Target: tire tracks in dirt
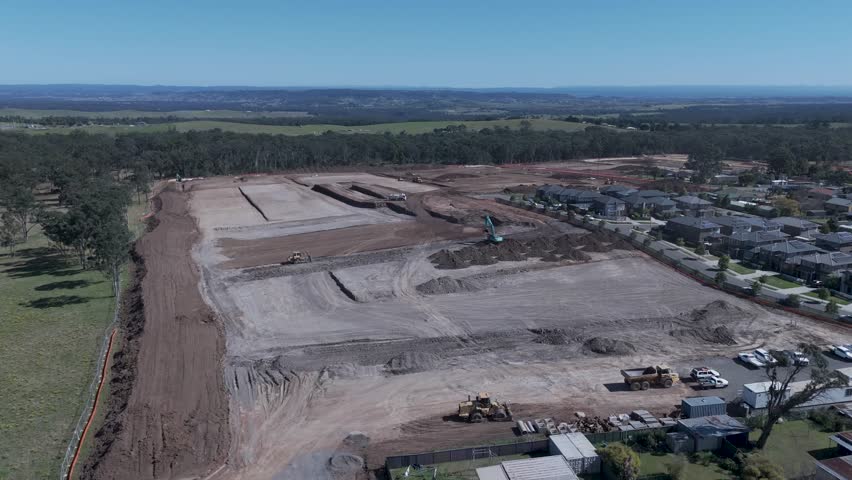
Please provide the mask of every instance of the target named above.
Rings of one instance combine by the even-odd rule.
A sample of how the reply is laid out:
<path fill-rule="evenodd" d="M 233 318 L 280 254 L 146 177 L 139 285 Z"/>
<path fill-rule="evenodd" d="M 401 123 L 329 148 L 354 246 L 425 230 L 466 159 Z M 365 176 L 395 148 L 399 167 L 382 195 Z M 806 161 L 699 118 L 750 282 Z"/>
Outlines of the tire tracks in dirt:
<path fill-rule="evenodd" d="M 141 479 L 194 477 L 207 474 L 226 460 L 229 447 L 228 401 L 221 366 L 225 348 L 223 335 L 218 320 L 204 302 L 199 291 L 199 273 L 189 253 L 200 235 L 195 223 L 189 215 L 186 195 L 167 189 L 158 196 L 161 209 L 156 216 L 156 227 L 137 242 L 135 249 L 145 273 L 137 278 L 136 302 L 132 302 L 134 316 L 123 323 L 124 336 L 131 339 L 112 357 L 120 369 L 114 366 L 109 411 L 104 425 L 98 432 L 95 452 L 81 473 L 81 478 L 102 479 L 126 478 Z"/>

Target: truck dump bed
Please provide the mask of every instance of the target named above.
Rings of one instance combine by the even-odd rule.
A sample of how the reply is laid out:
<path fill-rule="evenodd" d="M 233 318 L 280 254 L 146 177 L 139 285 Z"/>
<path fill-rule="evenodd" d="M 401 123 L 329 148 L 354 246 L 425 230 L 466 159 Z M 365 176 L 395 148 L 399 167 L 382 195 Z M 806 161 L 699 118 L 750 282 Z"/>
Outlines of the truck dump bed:
<path fill-rule="evenodd" d="M 647 375 L 656 375 L 656 370 L 652 367 L 645 367 L 641 368 L 626 369 L 621 370 L 621 374 L 626 378 L 641 377 Z"/>

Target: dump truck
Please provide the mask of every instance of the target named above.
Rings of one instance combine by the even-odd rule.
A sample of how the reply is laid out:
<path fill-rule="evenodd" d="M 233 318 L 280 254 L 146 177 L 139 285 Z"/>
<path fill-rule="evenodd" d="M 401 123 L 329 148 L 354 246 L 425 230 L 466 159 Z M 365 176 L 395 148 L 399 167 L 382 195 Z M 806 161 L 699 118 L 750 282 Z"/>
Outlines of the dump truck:
<path fill-rule="evenodd" d="M 649 367 L 621 370 L 621 373 L 624 378 L 625 383 L 629 385 L 630 389 L 634 391 L 641 390 L 648 390 L 652 384 L 668 388 L 679 382 L 679 376 L 671 367 L 663 366 Z"/>
<path fill-rule="evenodd" d="M 292 264 L 307 263 L 312 262 L 312 257 L 306 251 L 305 253 L 298 251 L 294 251 L 288 258 L 285 262 L 282 262 L 283 265 Z"/>
<path fill-rule="evenodd" d="M 485 392 L 480 392 L 475 399 L 471 399 L 468 395 L 468 401 L 459 403 L 458 408 L 458 417 L 472 423 L 479 423 L 486 419 L 497 421 L 510 421 L 513 417 L 508 403 L 502 403 L 491 399 L 489 393 Z"/>

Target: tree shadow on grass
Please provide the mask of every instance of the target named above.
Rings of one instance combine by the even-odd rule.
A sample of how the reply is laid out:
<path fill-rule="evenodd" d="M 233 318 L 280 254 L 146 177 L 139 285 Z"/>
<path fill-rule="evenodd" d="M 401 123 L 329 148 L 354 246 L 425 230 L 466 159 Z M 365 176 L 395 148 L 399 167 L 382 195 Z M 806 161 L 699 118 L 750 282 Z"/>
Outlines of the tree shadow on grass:
<path fill-rule="evenodd" d="M 33 248 L 27 250 L 19 255 L 20 260 L 10 264 L 10 268 L 6 269 L 6 274 L 12 278 L 20 278 L 33 277 L 45 275 L 58 276 L 67 276 L 76 274 L 82 271 L 78 268 L 69 268 L 69 264 L 66 258 L 52 250 L 48 248 Z"/>
<path fill-rule="evenodd" d="M 90 298 L 82 297 L 75 295 L 60 295 L 62 296 L 50 297 L 44 297 L 26 302 L 21 302 L 19 305 L 23 307 L 40 309 L 55 308 L 86 303 L 90 301 Z"/>
<path fill-rule="evenodd" d="M 49 291 L 63 289 L 71 289 L 82 288 L 101 283 L 104 282 L 96 282 L 88 280 L 67 280 L 65 281 L 59 281 L 41 285 L 34 288 L 37 291 Z"/>

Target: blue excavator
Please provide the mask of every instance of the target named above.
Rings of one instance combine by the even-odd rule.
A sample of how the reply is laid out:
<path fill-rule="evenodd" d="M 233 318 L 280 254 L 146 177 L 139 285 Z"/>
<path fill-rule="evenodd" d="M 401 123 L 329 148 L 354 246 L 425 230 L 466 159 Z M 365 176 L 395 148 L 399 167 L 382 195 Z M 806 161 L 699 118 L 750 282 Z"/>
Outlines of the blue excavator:
<path fill-rule="evenodd" d="M 484 232 L 487 236 L 487 240 L 492 243 L 499 243 L 503 241 L 503 237 L 497 235 L 495 227 L 489 215 L 485 215 L 485 227 Z"/>

